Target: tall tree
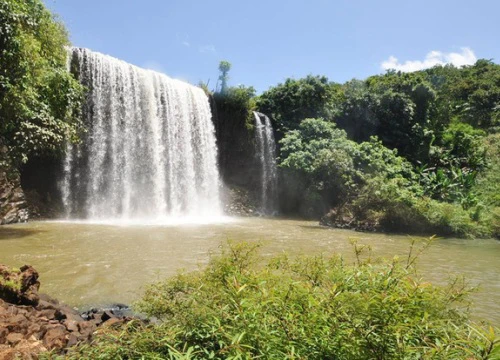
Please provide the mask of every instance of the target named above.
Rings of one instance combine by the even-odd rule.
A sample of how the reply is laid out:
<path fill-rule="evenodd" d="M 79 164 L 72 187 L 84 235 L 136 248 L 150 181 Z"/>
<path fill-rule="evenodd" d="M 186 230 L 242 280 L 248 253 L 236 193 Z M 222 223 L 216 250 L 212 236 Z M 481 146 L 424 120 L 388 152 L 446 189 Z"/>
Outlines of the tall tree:
<path fill-rule="evenodd" d="M 229 78 L 228 73 L 231 68 L 231 64 L 227 61 L 223 60 L 219 62 L 219 68 L 220 74 L 219 79 L 221 82 L 221 93 L 224 94 L 227 92 L 227 83 Z"/>

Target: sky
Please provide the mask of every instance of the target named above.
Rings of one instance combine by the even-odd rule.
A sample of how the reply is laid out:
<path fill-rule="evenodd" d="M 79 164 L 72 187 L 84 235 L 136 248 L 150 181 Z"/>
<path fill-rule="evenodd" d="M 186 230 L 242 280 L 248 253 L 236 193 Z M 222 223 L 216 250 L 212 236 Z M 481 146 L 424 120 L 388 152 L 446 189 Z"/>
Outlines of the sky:
<path fill-rule="evenodd" d="M 248 1 L 220 0 L 44 0 L 45 4 L 66 24 L 73 45 L 87 48 L 119 58 L 138 66 L 152 69 L 191 83 L 208 82 L 210 90 L 215 88 L 218 76 L 218 64 L 222 59 L 231 62 L 229 86 L 254 86 L 259 93 L 289 78 L 300 78 L 309 74 L 326 76 L 332 81 L 343 83 L 353 78 L 363 79 L 391 68 L 403 71 L 413 71 L 438 64 L 453 63 L 457 66 L 471 64 L 480 58 L 493 59 L 495 63 L 500 63 L 500 0 L 417 0 L 254 0 Z"/>

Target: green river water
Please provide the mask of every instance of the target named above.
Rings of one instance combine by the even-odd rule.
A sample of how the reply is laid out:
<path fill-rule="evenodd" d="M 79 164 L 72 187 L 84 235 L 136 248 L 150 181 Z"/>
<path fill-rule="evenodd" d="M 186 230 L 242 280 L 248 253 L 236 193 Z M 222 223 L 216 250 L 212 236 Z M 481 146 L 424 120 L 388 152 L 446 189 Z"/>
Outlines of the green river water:
<path fill-rule="evenodd" d="M 70 305 L 84 309 L 96 305 L 115 303 L 130 303 L 139 298 L 145 284 L 160 278 L 173 275 L 180 270 L 192 270 L 207 263 L 209 255 L 228 240 L 259 242 L 263 244 L 261 255 L 266 256 L 286 252 L 291 255 L 342 253 L 348 261 L 353 261 L 353 249 L 348 239 L 356 238 L 360 243 L 372 246 L 374 256 L 391 258 L 395 255 L 406 256 L 412 239 L 407 236 L 355 232 L 321 227 L 316 222 L 293 220 L 254 218 L 237 218 L 224 223 L 206 225 L 130 226 L 62 222 L 35 222 L 0 227 L 0 263 L 18 267 L 25 264 L 33 265 L 40 273 L 41 291 L 49 294 Z M 424 279 L 444 285 L 450 276 L 464 274 L 471 285 L 480 287 L 472 297 L 474 304 L 473 313 L 476 318 L 486 320 L 500 326 L 500 242 L 495 240 L 450 239 L 437 239 L 419 259 L 418 267 Z"/>

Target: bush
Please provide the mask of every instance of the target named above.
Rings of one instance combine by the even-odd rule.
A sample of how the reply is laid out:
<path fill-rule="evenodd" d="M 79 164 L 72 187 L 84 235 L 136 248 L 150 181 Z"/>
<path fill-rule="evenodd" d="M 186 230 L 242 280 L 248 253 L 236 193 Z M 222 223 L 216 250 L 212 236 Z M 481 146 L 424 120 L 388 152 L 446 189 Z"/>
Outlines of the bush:
<path fill-rule="evenodd" d="M 486 332 L 470 321 L 465 309 L 467 290 L 462 281 L 455 280 L 446 287 L 437 287 L 420 280 L 413 266 L 417 257 L 411 251 L 404 262 L 395 257 L 391 262 L 374 261 L 363 253 L 363 247 L 354 243 L 356 265 L 347 265 L 341 256 L 312 256 L 291 260 L 285 256 L 274 258 L 263 264 L 257 262 L 256 245 L 233 244 L 223 249 L 222 255 L 213 257 L 204 271 L 186 274 L 149 286 L 136 309 L 158 319 L 159 325 L 144 325 L 134 322 L 119 330 L 109 330 L 98 335 L 93 345 L 82 346 L 69 354 L 68 358 L 131 359 L 325 359 L 493 359 L 500 351 L 493 327 Z"/>
<path fill-rule="evenodd" d="M 494 220 L 489 212 L 482 213 L 483 208 L 479 206 L 466 210 L 459 204 L 440 202 L 421 195 L 422 189 L 417 185 L 403 178 L 397 178 L 389 179 L 381 177 L 375 177 L 367 182 L 358 195 L 353 201 L 343 205 L 349 209 L 341 211 L 349 211 L 353 213 L 355 219 L 358 223 L 369 222 L 373 229 L 398 232 L 426 234 L 436 234 L 440 236 L 479 237 L 484 238 L 496 236 Z"/>
<path fill-rule="evenodd" d="M 477 189 L 480 199 L 484 204 L 496 207 L 500 207 L 500 134 L 492 134 L 485 138 L 484 142 L 486 149 L 486 154 L 488 161 L 488 165 L 485 170 L 478 176 Z"/>
<path fill-rule="evenodd" d="M 403 179 L 416 179 L 410 163 L 397 155 L 397 151 L 388 149 L 374 136 L 368 142 L 357 143 L 348 139 L 345 131 L 337 128 L 335 124 L 321 119 L 306 119 L 300 124 L 298 129 L 289 131 L 281 141 L 281 157 L 280 165 L 282 169 L 286 170 L 289 178 L 294 174 L 298 178 L 303 179 L 300 183 L 304 188 L 299 190 L 286 188 L 290 180 L 286 181 L 284 192 L 293 193 L 285 198 L 292 196 L 301 197 L 299 203 L 316 204 L 320 207 L 311 210 L 310 214 L 322 215 L 332 207 L 338 206 L 350 202 L 353 197 L 358 195 L 367 182 L 376 177 L 386 180 L 397 178 L 401 179 L 404 186 L 413 186 L 410 180 Z M 309 201 L 320 197 L 322 201 Z"/>

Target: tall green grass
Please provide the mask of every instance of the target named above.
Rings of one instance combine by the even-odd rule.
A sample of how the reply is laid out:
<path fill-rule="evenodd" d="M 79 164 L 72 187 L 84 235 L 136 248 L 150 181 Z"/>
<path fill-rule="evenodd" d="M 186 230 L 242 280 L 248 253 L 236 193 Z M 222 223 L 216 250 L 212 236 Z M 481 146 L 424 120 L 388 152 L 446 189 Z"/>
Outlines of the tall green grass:
<path fill-rule="evenodd" d="M 153 317 L 155 321 L 148 325 L 138 322 L 132 322 L 122 328 L 103 330 L 91 345 L 80 346 L 67 355 L 73 359 L 354 359 L 500 359 L 499 341 L 493 328 L 475 324 L 468 318 L 467 287 L 462 279 L 454 279 L 447 287 L 438 287 L 422 280 L 415 271 L 415 264 L 422 248 L 415 242 L 406 258 L 395 258 L 390 261 L 375 261 L 363 246 L 354 243 L 355 263 L 348 263 L 340 256 L 308 256 L 292 259 L 284 255 L 265 260 L 260 256 L 256 245 L 242 244 L 230 244 L 222 250 L 222 254 L 213 257 L 204 270 L 185 274 L 148 286 L 142 299 L 136 305 L 136 310 Z"/>

